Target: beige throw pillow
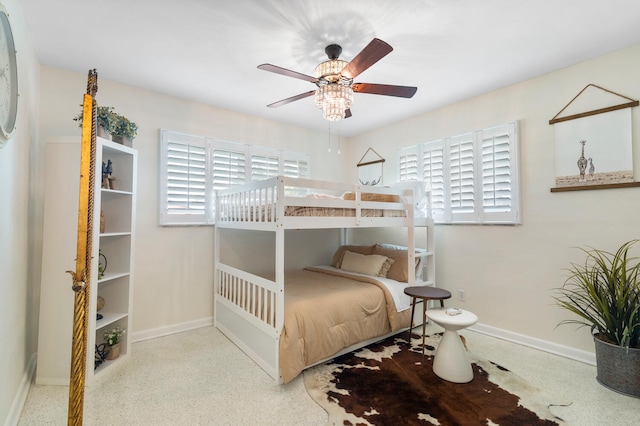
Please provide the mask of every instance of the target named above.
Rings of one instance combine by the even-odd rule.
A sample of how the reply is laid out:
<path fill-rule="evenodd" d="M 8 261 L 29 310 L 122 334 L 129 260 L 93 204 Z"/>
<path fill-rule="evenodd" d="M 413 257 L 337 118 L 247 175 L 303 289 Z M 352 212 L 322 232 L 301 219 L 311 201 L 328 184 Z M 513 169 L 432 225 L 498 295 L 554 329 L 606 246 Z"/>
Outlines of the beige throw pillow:
<path fill-rule="evenodd" d="M 379 276 L 385 265 L 389 263 L 387 256 L 375 255 L 364 255 L 345 250 L 340 269 L 347 271 L 371 275 Z"/>
<path fill-rule="evenodd" d="M 387 273 L 387 278 L 389 278 L 401 282 L 408 282 L 408 273 L 407 269 L 408 261 L 408 253 L 406 249 L 402 250 L 393 248 L 386 247 L 377 243 L 374 247 L 372 254 L 385 256 L 395 261 Z"/>
<path fill-rule="evenodd" d="M 333 267 L 340 269 L 343 258 L 344 251 L 349 251 L 365 255 L 369 255 L 373 253 L 374 245 L 343 245 L 338 248 L 335 253 L 333 257 L 332 264 Z"/>
<path fill-rule="evenodd" d="M 386 278 L 391 267 L 394 263 L 395 262 L 393 259 L 387 258 L 387 259 L 384 263 L 378 275 L 378 276 Z"/>

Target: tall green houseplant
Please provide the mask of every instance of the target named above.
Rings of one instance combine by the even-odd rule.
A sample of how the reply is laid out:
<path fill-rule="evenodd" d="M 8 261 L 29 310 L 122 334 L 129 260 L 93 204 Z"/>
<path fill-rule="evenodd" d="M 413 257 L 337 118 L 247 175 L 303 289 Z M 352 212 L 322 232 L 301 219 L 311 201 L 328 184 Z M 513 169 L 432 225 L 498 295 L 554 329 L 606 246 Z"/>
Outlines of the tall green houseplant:
<path fill-rule="evenodd" d="M 569 276 L 559 291 L 560 296 L 555 298 L 559 306 L 576 314 L 580 318 L 564 320 L 560 324 L 577 324 L 589 327 L 600 339 L 620 346 L 638 348 L 640 333 L 640 265 L 635 257 L 629 257 L 629 249 L 639 240 L 633 240 L 623 244 L 615 254 L 596 249 L 580 249 L 587 255 L 584 265 L 572 263 Z"/>
<path fill-rule="evenodd" d="M 580 249 L 587 255 L 584 264 L 571 263 L 568 277 L 554 298 L 558 306 L 571 312 L 578 317 L 561 321 L 558 325 L 575 324 L 589 327 L 593 335 L 596 348 L 596 361 L 598 373 L 598 381 L 607 387 L 625 394 L 640 397 L 640 319 L 640 264 L 637 257 L 630 257 L 629 251 L 639 240 L 631 240 L 621 245 L 615 253 L 597 249 Z"/>

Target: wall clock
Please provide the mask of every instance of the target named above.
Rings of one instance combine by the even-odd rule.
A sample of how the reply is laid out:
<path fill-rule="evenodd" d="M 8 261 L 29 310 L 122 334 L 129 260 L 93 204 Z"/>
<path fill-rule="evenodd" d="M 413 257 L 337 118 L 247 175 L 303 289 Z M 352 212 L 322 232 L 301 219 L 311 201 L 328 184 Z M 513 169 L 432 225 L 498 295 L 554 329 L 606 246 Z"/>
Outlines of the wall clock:
<path fill-rule="evenodd" d="M 1 4 L 0 6 L 0 140 L 3 142 L 9 139 L 15 127 L 17 112 L 18 88 L 16 54 L 13 35 L 10 24 L 7 12 Z"/>

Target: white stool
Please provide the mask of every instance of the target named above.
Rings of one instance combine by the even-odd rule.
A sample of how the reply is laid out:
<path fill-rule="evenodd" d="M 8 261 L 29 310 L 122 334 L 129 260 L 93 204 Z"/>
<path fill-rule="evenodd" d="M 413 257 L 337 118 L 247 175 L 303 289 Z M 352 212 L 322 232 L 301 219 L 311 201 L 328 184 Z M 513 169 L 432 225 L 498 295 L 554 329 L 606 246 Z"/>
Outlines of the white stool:
<path fill-rule="evenodd" d="M 435 374 L 445 380 L 457 383 L 467 383 L 473 379 L 473 371 L 465 349 L 457 332 L 457 330 L 465 328 L 474 324 L 478 321 L 478 317 L 474 314 L 468 311 L 462 310 L 460 314 L 456 315 L 448 315 L 445 308 L 427 310 L 426 315 L 435 323 L 445 329 L 444 334 L 437 348 L 433 363 L 433 370 Z"/>

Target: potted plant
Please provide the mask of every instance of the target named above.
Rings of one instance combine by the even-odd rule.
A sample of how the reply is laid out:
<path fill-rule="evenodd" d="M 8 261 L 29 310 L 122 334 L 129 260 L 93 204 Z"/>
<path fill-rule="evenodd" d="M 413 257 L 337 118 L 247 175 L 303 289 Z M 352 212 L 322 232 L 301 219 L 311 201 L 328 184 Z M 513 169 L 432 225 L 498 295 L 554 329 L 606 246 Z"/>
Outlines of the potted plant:
<path fill-rule="evenodd" d="M 119 356 L 120 352 L 120 342 L 122 337 L 125 333 L 125 329 L 123 329 L 119 326 L 118 326 L 108 331 L 104 332 L 104 340 L 108 347 L 108 354 L 106 359 L 111 360 L 115 359 Z"/>
<path fill-rule="evenodd" d="M 127 146 L 132 146 L 131 141 L 136 137 L 137 133 L 137 124 L 131 121 L 125 117 L 121 115 L 117 114 L 116 121 L 114 128 L 112 132 L 114 141 L 123 144 Z"/>
<path fill-rule="evenodd" d="M 116 127 L 118 114 L 114 113 L 114 107 L 104 106 L 97 106 L 96 111 L 96 123 L 98 127 L 98 136 L 110 139 Z M 83 113 L 82 110 L 73 120 L 79 122 L 79 127 L 83 126 L 82 125 Z M 100 132 L 101 128 L 104 132 Z"/>
<path fill-rule="evenodd" d="M 554 298 L 558 306 L 568 310 L 578 317 L 562 321 L 558 324 L 576 324 L 589 327 L 593 335 L 595 346 L 598 382 L 611 389 L 630 396 L 640 397 L 640 298 L 640 264 L 637 257 L 629 257 L 629 250 L 640 240 L 632 240 L 625 243 L 614 253 L 596 249 L 580 249 L 587 255 L 584 264 L 571 263 L 568 277 L 562 287 L 557 290 L 559 294 Z"/>

